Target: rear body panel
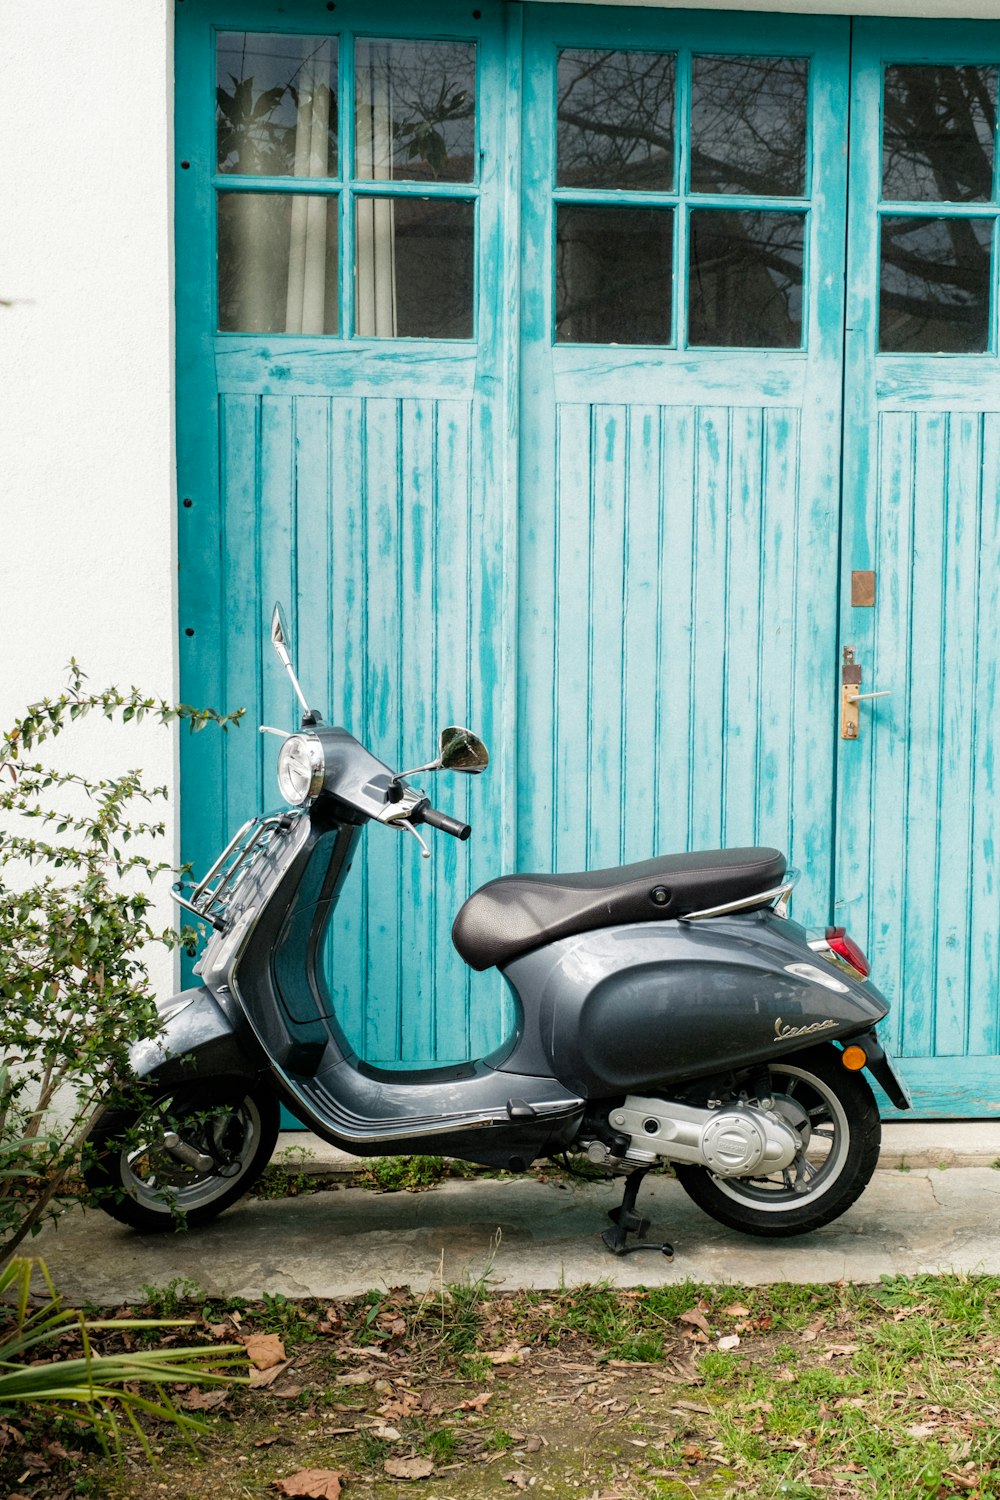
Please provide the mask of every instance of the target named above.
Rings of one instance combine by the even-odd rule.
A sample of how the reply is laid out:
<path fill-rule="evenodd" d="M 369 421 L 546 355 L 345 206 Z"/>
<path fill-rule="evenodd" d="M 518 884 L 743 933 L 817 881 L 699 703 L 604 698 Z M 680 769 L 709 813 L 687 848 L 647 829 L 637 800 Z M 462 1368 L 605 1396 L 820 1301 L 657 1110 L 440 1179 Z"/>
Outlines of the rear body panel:
<path fill-rule="evenodd" d="M 888 1003 L 872 984 L 854 981 L 810 952 L 803 929 L 769 912 L 757 912 L 699 922 L 655 922 L 608 928 L 567 938 L 515 960 L 504 972 L 521 1003 L 519 1039 L 502 1066 L 523 1073 L 535 1069 L 552 1073 L 568 1087 L 591 1098 L 631 1091 L 670 1090 L 684 1081 L 770 1061 L 824 1040 L 847 1038 L 868 1030 L 888 1013 Z"/>

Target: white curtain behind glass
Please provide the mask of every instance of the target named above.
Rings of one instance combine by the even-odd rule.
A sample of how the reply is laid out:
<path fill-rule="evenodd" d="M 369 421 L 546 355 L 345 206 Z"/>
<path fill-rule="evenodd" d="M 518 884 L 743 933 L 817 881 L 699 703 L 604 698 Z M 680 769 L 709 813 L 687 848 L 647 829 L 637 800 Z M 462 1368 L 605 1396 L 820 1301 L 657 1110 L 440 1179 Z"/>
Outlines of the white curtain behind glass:
<path fill-rule="evenodd" d="M 323 334 L 325 327 L 325 317 L 328 199 L 319 195 L 296 195 L 292 198 L 286 312 L 286 333 Z M 299 99 L 296 122 L 294 174 L 296 178 L 328 176 L 328 135 L 330 120 L 330 42 L 323 42 L 304 63 L 299 77 Z"/>
<path fill-rule="evenodd" d="M 393 203 L 391 199 L 356 197 L 356 331 L 361 336 L 395 337 L 397 329 L 395 285 Z M 370 46 L 365 64 L 358 57 L 356 131 L 356 177 L 373 180 L 391 178 L 392 147 L 390 90 L 386 67 L 380 67 L 377 49 Z"/>

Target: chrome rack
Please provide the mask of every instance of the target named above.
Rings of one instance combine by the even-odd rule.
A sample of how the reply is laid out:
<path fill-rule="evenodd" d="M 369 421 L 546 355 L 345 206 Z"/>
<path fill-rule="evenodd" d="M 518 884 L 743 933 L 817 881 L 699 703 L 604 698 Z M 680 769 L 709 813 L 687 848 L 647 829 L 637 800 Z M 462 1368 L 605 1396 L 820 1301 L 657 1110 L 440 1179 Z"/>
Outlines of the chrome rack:
<path fill-rule="evenodd" d="M 783 882 L 779 885 L 758 893 L 710 908 L 686 914 L 677 919 L 683 922 L 692 922 L 716 917 L 770 904 L 775 914 L 786 917 L 791 890 L 801 877 L 801 872 L 796 869 L 788 869 Z"/>
<path fill-rule="evenodd" d="M 262 860 L 275 837 L 288 831 L 294 821 L 294 814 L 284 813 L 266 818 L 252 818 L 243 824 L 200 882 L 186 894 L 183 881 L 176 882 L 171 891 L 174 901 L 220 931 L 225 931 L 228 915 L 237 894 L 252 871 Z"/>

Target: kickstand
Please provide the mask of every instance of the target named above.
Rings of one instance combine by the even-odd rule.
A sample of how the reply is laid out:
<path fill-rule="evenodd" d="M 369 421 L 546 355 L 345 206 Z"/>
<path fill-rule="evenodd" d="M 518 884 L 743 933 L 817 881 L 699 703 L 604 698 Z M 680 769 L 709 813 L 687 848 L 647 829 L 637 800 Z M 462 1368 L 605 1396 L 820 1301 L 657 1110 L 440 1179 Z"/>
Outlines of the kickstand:
<path fill-rule="evenodd" d="M 673 1248 L 669 1243 L 642 1241 L 629 1245 L 625 1242 L 630 1234 L 644 1235 L 649 1231 L 650 1221 L 634 1211 L 638 1192 L 649 1167 L 642 1167 L 632 1171 L 626 1178 L 622 1203 L 608 1214 L 615 1228 L 603 1232 L 602 1239 L 609 1250 L 617 1256 L 623 1256 L 633 1251 L 644 1250 L 658 1251 L 668 1259 L 673 1259 Z"/>

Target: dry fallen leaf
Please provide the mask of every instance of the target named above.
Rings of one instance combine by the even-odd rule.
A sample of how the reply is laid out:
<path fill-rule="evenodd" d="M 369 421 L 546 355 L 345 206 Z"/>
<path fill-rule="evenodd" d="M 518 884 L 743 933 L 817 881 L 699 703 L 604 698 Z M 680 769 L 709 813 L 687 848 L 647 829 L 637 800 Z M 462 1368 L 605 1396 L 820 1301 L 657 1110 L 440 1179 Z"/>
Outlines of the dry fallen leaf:
<path fill-rule="evenodd" d="M 710 1327 L 703 1313 L 696 1308 L 690 1310 L 679 1315 L 679 1321 L 694 1327 L 701 1331 L 706 1335 L 710 1335 L 711 1331 Z"/>
<path fill-rule="evenodd" d="M 344 1386 L 350 1386 L 370 1384 L 374 1377 L 373 1372 L 369 1371 L 357 1371 L 342 1375 L 336 1376 L 336 1384 Z"/>
<path fill-rule="evenodd" d="M 384 1461 L 384 1469 L 391 1477 L 414 1480 L 428 1478 L 433 1472 L 433 1464 L 431 1460 L 423 1457 L 414 1457 L 403 1459 L 394 1458 Z"/>
<path fill-rule="evenodd" d="M 720 1350 L 725 1351 L 734 1349 L 740 1345 L 741 1341 L 738 1334 L 731 1334 L 719 1338 L 717 1346 Z"/>
<path fill-rule="evenodd" d="M 308 1500 L 337 1500 L 341 1493 L 341 1477 L 339 1473 L 326 1469 L 307 1469 L 300 1471 L 286 1479 L 274 1481 L 275 1487 L 280 1493 L 290 1497 L 308 1497 Z"/>
<path fill-rule="evenodd" d="M 254 1334 L 246 1337 L 244 1341 L 248 1356 L 252 1364 L 259 1370 L 266 1370 L 286 1360 L 286 1353 L 281 1338 L 275 1334 Z"/>
<path fill-rule="evenodd" d="M 726 1307 L 723 1310 L 724 1315 L 732 1317 L 745 1318 L 750 1316 L 750 1310 L 738 1303 Z"/>
<path fill-rule="evenodd" d="M 521 1357 L 520 1346 L 513 1346 L 501 1351 L 487 1352 L 484 1357 L 493 1365 L 502 1365 L 520 1363 Z"/>
<path fill-rule="evenodd" d="M 458 1411 L 469 1411 L 482 1412 L 486 1405 L 492 1398 L 491 1393 L 486 1392 L 462 1402 L 455 1408 Z"/>
<path fill-rule="evenodd" d="M 196 1388 L 187 1393 L 179 1404 L 188 1410 L 201 1410 L 205 1411 L 219 1408 L 225 1404 L 229 1397 L 229 1392 L 225 1390 L 204 1390 Z"/>
<path fill-rule="evenodd" d="M 251 1389 L 269 1386 L 288 1369 L 290 1363 L 289 1359 L 265 1369 L 255 1368 L 250 1370 L 249 1383 Z"/>
<path fill-rule="evenodd" d="M 673 1403 L 673 1409 L 676 1411 L 688 1411 L 703 1414 L 711 1414 L 712 1408 L 709 1406 L 685 1400 L 679 1400 Z"/>
<path fill-rule="evenodd" d="M 521 1471 L 513 1471 L 502 1476 L 505 1482 L 509 1482 L 516 1486 L 519 1490 L 526 1490 L 528 1487 L 528 1475 Z"/>

